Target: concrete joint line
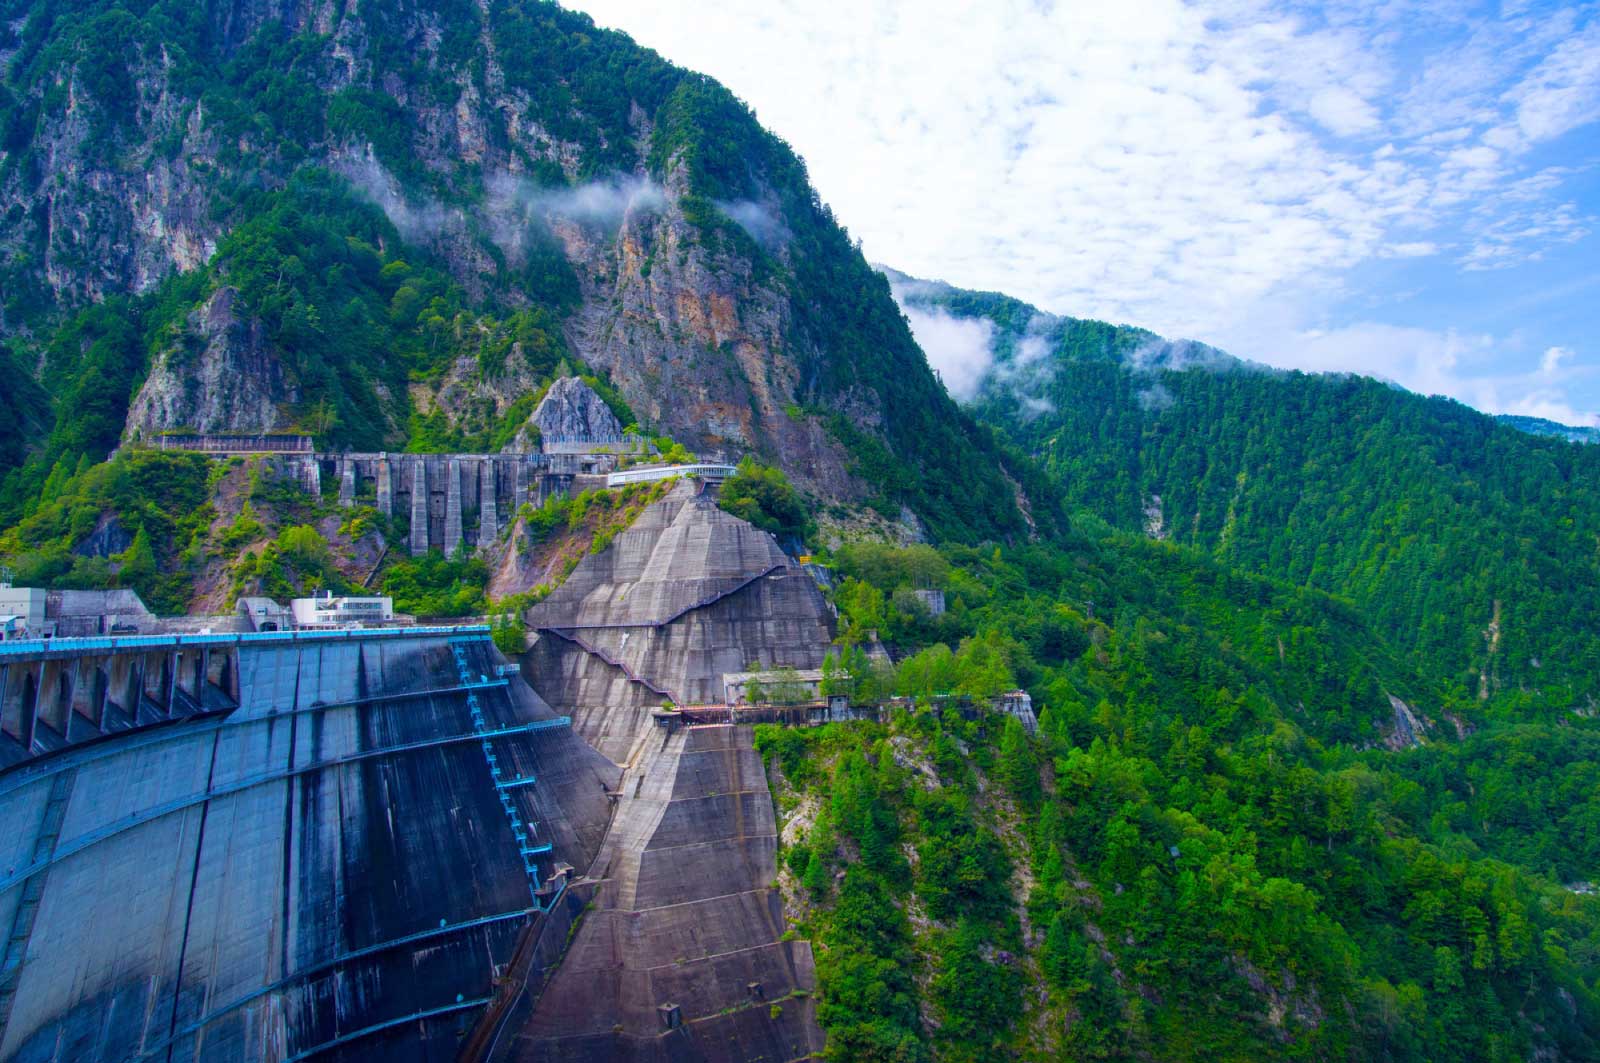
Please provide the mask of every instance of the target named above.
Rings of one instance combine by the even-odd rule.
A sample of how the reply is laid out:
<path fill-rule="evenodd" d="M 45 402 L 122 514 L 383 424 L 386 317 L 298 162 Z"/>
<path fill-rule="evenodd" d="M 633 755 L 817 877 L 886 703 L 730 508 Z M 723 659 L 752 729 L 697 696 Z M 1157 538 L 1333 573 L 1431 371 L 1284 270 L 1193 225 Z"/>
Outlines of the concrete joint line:
<path fill-rule="evenodd" d="M 208 1013 L 197 1021 L 176 1032 L 168 1038 L 146 1049 L 136 1059 L 141 1061 L 152 1058 L 180 1040 L 197 1033 L 218 1020 L 260 998 L 290 987 L 346 963 L 380 953 L 494 923 L 538 914 L 538 908 L 527 908 L 465 921 L 431 929 L 352 951 L 296 972 L 274 983 L 235 999 L 226 1005 Z"/>
<path fill-rule="evenodd" d="M 734 949 L 684 959 L 682 963 L 672 962 L 642 969 L 647 974 L 667 970 L 679 970 L 683 968 L 745 953 L 766 950 L 788 944 L 778 939 L 757 945 Z"/>
<path fill-rule="evenodd" d="M 567 725 L 566 717 L 551 721 L 545 721 L 480 733 L 471 732 L 422 741 L 364 751 L 302 767 L 255 775 L 218 789 L 169 801 L 80 836 L 45 860 L 25 867 L 0 883 L 0 895 L 49 867 L 124 832 L 215 799 L 243 792 L 261 786 L 374 758 L 419 751 L 447 745 L 532 733 Z"/>
<path fill-rule="evenodd" d="M 775 833 L 765 833 L 761 834 L 740 834 L 728 835 L 724 837 L 684 843 L 677 845 L 643 849 L 640 853 L 640 858 L 651 854 L 666 853 L 684 849 L 714 845 L 720 842 L 737 842 L 752 841 L 770 838 L 775 839 L 779 836 Z"/>
<path fill-rule="evenodd" d="M 725 894 L 700 898 L 693 900 L 646 908 L 633 909 L 622 913 L 635 915 L 663 911 L 716 901 L 725 900 L 730 898 L 756 894 L 770 894 L 777 891 L 772 887 L 758 887 L 753 889 L 737 891 Z"/>
<path fill-rule="evenodd" d="M 207 734 L 217 730 L 245 727 L 300 715 L 358 707 L 362 705 L 412 698 L 446 696 L 468 690 L 508 686 L 508 680 L 500 679 L 468 686 L 445 687 L 410 693 L 401 693 L 298 707 L 245 718 L 237 718 L 237 709 L 225 718 L 210 714 L 199 724 L 194 723 L 197 717 L 179 718 L 149 726 L 141 733 L 131 730 L 117 734 L 129 736 L 126 741 L 77 749 L 68 747 L 44 763 L 24 762 L 0 777 L 0 797 L 31 782 L 50 777 L 60 772 L 151 745 Z"/>

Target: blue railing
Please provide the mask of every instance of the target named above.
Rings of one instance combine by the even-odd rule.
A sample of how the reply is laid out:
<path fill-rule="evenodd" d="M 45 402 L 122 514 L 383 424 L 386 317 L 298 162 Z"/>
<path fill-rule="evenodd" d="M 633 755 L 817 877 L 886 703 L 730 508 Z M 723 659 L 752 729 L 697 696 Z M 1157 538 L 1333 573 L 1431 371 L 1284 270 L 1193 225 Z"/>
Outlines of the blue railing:
<path fill-rule="evenodd" d="M 358 640 L 378 638 L 410 638 L 487 636 L 491 630 L 490 625 L 406 626 L 405 627 L 267 632 L 80 637 L 0 642 L 0 657 L 14 657 L 45 653 L 86 653 L 96 651 L 134 650 L 202 646 Z"/>

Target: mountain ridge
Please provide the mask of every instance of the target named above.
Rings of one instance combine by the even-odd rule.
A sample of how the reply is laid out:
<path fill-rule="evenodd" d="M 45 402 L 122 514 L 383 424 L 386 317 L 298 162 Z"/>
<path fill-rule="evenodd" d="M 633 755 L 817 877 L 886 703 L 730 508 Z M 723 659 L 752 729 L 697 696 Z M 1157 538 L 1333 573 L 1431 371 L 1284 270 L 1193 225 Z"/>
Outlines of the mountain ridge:
<path fill-rule="evenodd" d="M 1351 598 L 1425 668 L 1452 676 L 1462 702 L 1527 688 L 1584 706 L 1600 685 L 1600 641 L 1581 601 L 1600 590 L 1600 572 L 1583 544 L 1600 531 L 1600 451 L 1540 435 L 1441 397 L 1426 398 L 1357 374 L 1325 375 L 1256 367 L 1201 345 L 1163 340 L 1147 330 L 1045 315 L 1002 294 L 901 282 L 897 290 L 909 311 L 987 323 L 992 357 L 966 408 L 1044 466 L 1066 498 L 1120 527 L 1190 545 L 1244 570 L 1268 573 Z"/>
<path fill-rule="evenodd" d="M 546 380 L 564 355 L 607 375 L 648 425 L 707 453 L 751 453 L 779 461 L 819 500 L 900 516 L 905 505 L 937 535 L 1020 536 L 1026 527 L 1010 489 L 965 470 L 995 466 L 1002 458 L 937 388 L 889 295 L 809 185 L 802 162 L 725 89 L 548 2 L 425 0 L 388 10 L 309 1 L 275 9 L 233 4 L 203 10 L 166 0 L 60 6 L 10 0 L 2 14 L 11 42 L 0 106 L 0 215 L 13 221 L 0 243 L 1 329 L 20 361 L 50 375 L 144 380 L 152 367 L 184 363 L 188 346 L 215 346 L 193 314 L 220 286 L 239 286 L 267 359 L 322 348 L 314 359 L 284 366 L 284 387 L 249 414 L 273 427 L 307 427 L 330 443 L 401 448 L 417 439 L 410 418 L 441 409 L 449 430 L 475 431 L 504 417 L 523 386 L 496 387 L 499 365 L 534 348 L 529 370 Z M 14 510 L 56 464 L 107 451 L 117 409 L 135 401 L 112 382 L 84 381 L 109 423 L 24 439 L 34 468 L 9 490 Z M 117 299 L 154 305 L 144 336 L 103 320 L 77 348 L 51 347 L 51 337 Z M 460 358 L 478 357 L 480 385 L 468 425 L 430 387 Z M 144 402 L 145 429 L 171 428 L 210 407 L 203 397 L 196 408 Z M 198 390 L 182 371 L 162 387 L 170 397 Z M 362 216 L 362 200 L 383 210 L 384 224 Z M 341 247 L 328 236 L 352 235 L 366 247 Z M 133 304 L 117 304 L 121 316 L 145 317 Z"/>

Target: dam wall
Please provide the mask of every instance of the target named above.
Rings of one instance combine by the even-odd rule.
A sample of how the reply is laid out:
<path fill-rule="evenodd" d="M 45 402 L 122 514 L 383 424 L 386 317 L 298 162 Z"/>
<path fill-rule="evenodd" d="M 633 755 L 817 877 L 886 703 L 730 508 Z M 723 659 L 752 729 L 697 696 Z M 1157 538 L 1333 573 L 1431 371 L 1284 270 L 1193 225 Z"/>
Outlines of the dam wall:
<path fill-rule="evenodd" d="M 575 728 L 601 752 L 621 764 L 649 723 L 649 710 L 667 701 L 680 705 L 723 701 L 722 675 L 747 670 L 750 666 L 820 668 L 833 637 L 832 617 L 811 576 L 783 553 L 772 536 L 720 509 L 708 491 L 686 482 L 649 508 L 602 553 L 586 558 L 549 597 L 529 611 L 525 622 L 538 635 L 529 672 L 545 699 L 573 717 Z"/>
<path fill-rule="evenodd" d="M 685 482 L 649 508 L 605 550 L 582 560 L 564 584 L 525 616 L 538 638 L 522 662 L 525 674 L 558 711 L 572 716 L 575 731 L 624 770 L 610 827 L 586 878 L 595 896 L 558 968 L 541 976 L 537 998 L 518 1012 L 488 1058 L 519 1063 L 631 1063 L 781 1061 L 810 1058 L 824 1047 L 812 996 L 816 983 L 810 945 L 787 937 L 777 881 L 775 815 L 764 771 L 748 726 L 663 727 L 651 715 L 665 699 L 680 703 L 720 699 L 722 675 L 753 664 L 818 668 L 833 638 L 831 616 L 813 580 L 767 534 L 718 508 L 711 493 Z"/>
<path fill-rule="evenodd" d="M 563 897 L 567 867 L 588 867 L 600 852 L 620 771 L 591 750 L 519 677 L 498 675 L 502 661 L 483 628 L 446 632 L 361 632 L 349 637 L 226 637 L 231 676 L 204 669 L 201 711 L 148 713 L 136 724 L 49 749 L 36 736 L 56 727 L 36 710 L 29 754 L 0 773 L 0 1061 L 453 1059 L 524 932 Z M 75 658 L 64 643 L 46 654 L 6 659 L 8 707 L 13 675 L 57 672 L 182 676 L 184 668 L 161 672 L 149 648 L 87 647 Z M 105 704 L 124 712 L 132 683 L 108 682 Z"/>
<path fill-rule="evenodd" d="M 231 711 L 239 705 L 238 646 L 227 638 L 134 637 L 58 640 L 50 643 L 0 642 L 0 771 L 56 751 L 165 722 Z"/>

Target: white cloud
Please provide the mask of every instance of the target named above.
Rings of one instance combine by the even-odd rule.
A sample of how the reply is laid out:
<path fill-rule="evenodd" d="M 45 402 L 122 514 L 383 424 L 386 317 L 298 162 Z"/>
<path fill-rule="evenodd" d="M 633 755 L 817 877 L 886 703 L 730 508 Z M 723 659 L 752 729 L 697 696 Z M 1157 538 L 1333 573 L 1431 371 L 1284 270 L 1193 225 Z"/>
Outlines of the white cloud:
<path fill-rule="evenodd" d="M 1352 270 L 1367 263 L 1418 259 L 1440 274 L 1508 268 L 1587 237 L 1596 226 L 1569 188 L 1579 168 L 1552 167 L 1540 150 L 1600 119 L 1600 14 L 1589 4 L 1555 3 L 1528 10 L 1449 0 L 1126 0 L 1117 4 L 931 0 L 915 6 L 848 0 L 727 0 L 713 21 L 691 0 L 569 0 L 604 24 L 621 27 L 676 62 L 720 78 L 804 156 L 818 189 L 875 260 L 967 287 L 1004 291 L 1056 312 L 1143 325 L 1167 335 L 1211 339 L 1244 356 L 1283 365 L 1300 364 L 1300 354 L 1273 345 L 1315 330 L 1350 293 Z M 1446 330 L 1430 332 L 1429 351 L 1442 351 Z M 1374 323 L 1334 321 L 1333 325 L 1366 330 Z"/>
<path fill-rule="evenodd" d="M 1386 380 L 1419 394 L 1448 396 L 1491 414 L 1510 413 L 1540 417 L 1572 425 L 1600 425 L 1600 416 L 1575 406 L 1568 395 L 1571 384 L 1593 378 L 1594 370 L 1577 362 L 1576 352 L 1560 346 L 1549 347 L 1525 372 L 1510 368 L 1521 355 L 1519 338 L 1450 329 L 1437 330 L 1363 321 L 1324 329 L 1287 329 L 1273 334 L 1270 345 L 1282 355 L 1274 360 L 1275 364 L 1315 372 L 1350 372 Z"/>
<path fill-rule="evenodd" d="M 1541 359 L 1540 370 L 1545 376 L 1551 376 L 1557 373 L 1560 369 L 1562 361 L 1573 358 L 1573 352 L 1569 349 L 1559 346 L 1551 346 L 1545 351 Z"/>
<path fill-rule="evenodd" d="M 979 386 L 993 364 L 993 325 L 985 319 L 957 318 L 937 308 L 924 308 L 909 304 L 902 298 L 900 302 L 915 339 L 951 394 L 959 400 L 969 400 L 975 396 Z"/>
<path fill-rule="evenodd" d="M 1527 78 L 1516 85 L 1506 95 L 1516 108 L 1516 125 L 1525 139 L 1535 143 L 1551 139 L 1600 118 L 1600 23 L 1592 23 L 1581 32 L 1562 41 Z"/>
<path fill-rule="evenodd" d="M 665 204 L 664 192 L 649 178 L 618 176 L 589 182 L 573 187 L 545 187 L 513 175 L 502 173 L 488 176 L 489 207 L 492 214 L 537 213 L 590 224 L 615 225 L 628 213 L 648 213 L 660 210 Z"/>

